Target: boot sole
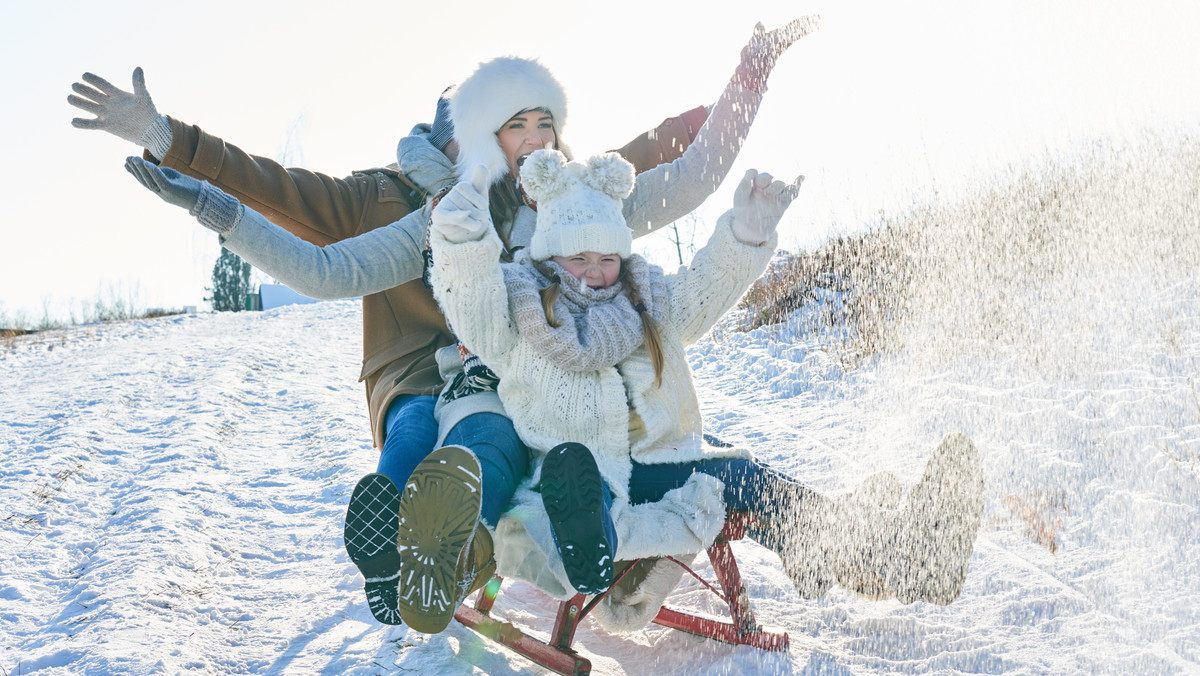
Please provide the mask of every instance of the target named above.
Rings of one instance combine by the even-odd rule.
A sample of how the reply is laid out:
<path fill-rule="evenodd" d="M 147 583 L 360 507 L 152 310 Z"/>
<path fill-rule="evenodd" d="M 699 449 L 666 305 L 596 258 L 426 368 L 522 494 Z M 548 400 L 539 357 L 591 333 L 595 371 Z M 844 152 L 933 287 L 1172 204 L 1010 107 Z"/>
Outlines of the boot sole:
<path fill-rule="evenodd" d="M 590 595 L 601 593 L 611 587 L 614 571 L 613 543 L 609 542 L 604 529 L 603 514 L 604 509 L 602 479 L 591 452 L 579 444 L 563 444 L 552 449 L 544 460 L 541 471 L 541 491 L 543 504 L 548 515 L 565 571 L 572 585 L 578 592 Z"/>
<path fill-rule="evenodd" d="M 962 593 L 983 511 L 983 481 L 978 452 L 969 438 L 958 433 L 946 437 L 930 458 L 925 474 L 909 496 L 909 506 L 913 517 L 901 540 L 908 559 L 915 564 L 907 579 L 896 580 L 896 597 L 903 602 L 925 601 L 947 606 Z"/>
<path fill-rule="evenodd" d="M 482 482 L 480 465 L 475 455 L 463 447 L 447 446 L 436 450 L 417 465 L 400 496 L 398 546 L 400 565 L 398 610 L 406 625 L 422 633 L 437 634 L 448 625 L 458 605 L 468 592 L 472 579 L 460 580 L 456 570 L 460 558 L 470 545 L 480 518 Z"/>
<path fill-rule="evenodd" d="M 397 584 L 399 577 L 400 561 L 396 546 L 399 531 L 398 512 L 400 493 L 391 479 L 381 474 L 368 474 L 358 482 L 348 504 L 344 529 L 345 548 L 352 562 L 359 568 L 365 579 L 365 590 L 369 609 L 380 623 L 395 625 L 402 623 L 397 604 Z"/>

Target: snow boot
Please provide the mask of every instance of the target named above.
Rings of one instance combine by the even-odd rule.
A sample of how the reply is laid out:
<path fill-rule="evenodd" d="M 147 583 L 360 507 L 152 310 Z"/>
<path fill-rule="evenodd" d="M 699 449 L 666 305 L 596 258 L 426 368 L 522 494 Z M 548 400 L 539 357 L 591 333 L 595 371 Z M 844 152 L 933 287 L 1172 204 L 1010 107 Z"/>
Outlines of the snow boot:
<path fill-rule="evenodd" d="M 398 550 L 400 559 L 398 609 L 405 624 L 421 633 L 436 634 L 446 628 L 457 608 L 476 582 L 477 573 L 472 546 L 479 528 L 482 484 L 480 464 L 472 451 L 460 446 L 445 446 L 434 451 L 417 465 L 401 493 L 398 509 L 399 517 Z"/>
<path fill-rule="evenodd" d="M 540 491 L 563 566 L 572 585 L 579 592 L 590 596 L 606 591 L 613 582 L 616 535 L 606 504 L 604 483 L 592 454 L 587 447 L 577 443 L 563 443 L 548 451 L 541 468 Z"/>
<path fill-rule="evenodd" d="M 754 529 L 753 536 L 780 556 L 784 568 L 802 598 L 811 599 L 820 597 L 834 584 L 840 581 L 857 593 L 875 597 L 874 590 L 867 586 L 856 584 L 845 575 L 841 581 L 831 564 L 831 551 L 836 540 L 841 537 L 839 520 L 849 513 L 862 514 L 872 510 L 885 514 L 896 509 L 902 499 L 902 487 L 896 476 L 886 471 L 870 475 L 853 493 L 832 500 L 802 487 L 793 489 L 795 510 L 791 519 L 764 519 Z"/>
<path fill-rule="evenodd" d="M 921 601 L 947 605 L 960 595 L 983 511 L 983 483 L 978 454 L 968 437 L 957 433 L 946 437 L 928 461 L 922 477 L 910 492 L 903 508 L 897 509 L 898 481 L 886 474 L 874 475 L 856 492 L 833 500 L 816 496 L 801 506 L 780 553 L 785 568 L 803 598 L 819 597 L 834 582 L 871 599 L 896 598 L 905 604 Z"/>
<path fill-rule="evenodd" d="M 983 480 L 979 455 L 969 438 L 961 434 L 953 434 L 946 437 L 930 458 L 921 479 L 908 495 L 907 503 L 896 525 L 896 537 L 892 543 L 875 542 L 866 550 L 867 558 L 884 561 L 885 585 L 903 604 L 924 601 L 947 606 L 960 595 L 966 578 L 983 511 Z"/>
<path fill-rule="evenodd" d="M 466 592 L 460 599 L 460 603 L 471 593 L 486 586 L 495 575 L 496 567 L 494 556 L 494 546 L 491 533 L 481 520 L 477 525 L 473 538 L 468 548 L 463 551 L 456 568 L 456 575 L 460 581 L 460 587 L 465 588 Z"/>
<path fill-rule="evenodd" d="M 345 546 L 350 559 L 363 574 L 368 605 L 375 618 L 381 623 L 393 625 L 402 623 L 397 604 L 397 584 L 399 579 L 400 557 L 396 546 L 399 529 L 399 511 L 400 493 L 392 480 L 385 475 L 372 473 L 362 478 L 355 487 L 347 508 L 344 530 Z"/>

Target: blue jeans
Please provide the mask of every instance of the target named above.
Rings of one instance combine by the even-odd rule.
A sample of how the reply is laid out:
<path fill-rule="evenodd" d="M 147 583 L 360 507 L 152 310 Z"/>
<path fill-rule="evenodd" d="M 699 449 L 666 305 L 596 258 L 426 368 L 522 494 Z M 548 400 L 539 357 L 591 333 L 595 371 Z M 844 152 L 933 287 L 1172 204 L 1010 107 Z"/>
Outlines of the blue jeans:
<path fill-rule="evenodd" d="M 816 494 L 795 480 L 753 460 L 741 458 L 728 458 L 697 461 L 689 463 L 647 465 L 634 462 L 630 482 L 630 498 L 632 504 L 657 501 L 668 491 L 683 485 L 693 473 L 700 472 L 721 480 L 724 485 L 723 496 L 726 512 L 745 511 L 756 517 L 747 530 L 749 537 L 778 553 L 786 540 L 783 530 L 774 526 L 787 522 L 778 518 L 796 512 Z"/>
<path fill-rule="evenodd" d="M 756 461 L 742 458 L 724 458 L 685 463 L 645 465 L 633 461 L 630 482 L 630 504 L 659 501 L 668 491 L 683 485 L 693 473 L 700 472 L 721 480 L 724 484 L 724 499 L 727 511 L 747 511 L 759 516 L 768 517 L 797 507 L 796 497 L 808 491 L 802 484 Z"/>
<path fill-rule="evenodd" d="M 459 445 L 470 449 L 480 461 L 482 472 L 482 500 L 481 519 L 494 528 L 500 516 L 508 508 L 517 487 L 528 471 L 528 451 L 517 435 L 511 421 L 496 413 L 478 413 L 466 417 L 452 428 L 445 440 L 445 445 Z M 386 475 L 399 487 L 403 487 L 417 465 L 434 450 L 438 429 L 433 413 L 436 398 L 429 395 L 400 395 L 390 404 L 385 418 L 386 436 L 376 472 Z"/>
<path fill-rule="evenodd" d="M 436 401 L 435 396 L 405 394 L 397 397 L 390 404 L 385 417 L 385 437 L 376 471 L 387 476 L 399 487 L 403 487 L 417 464 L 432 452 L 437 439 L 438 427 L 433 414 Z"/>
<path fill-rule="evenodd" d="M 481 518 L 488 526 L 495 527 L 501 514 L 508 509 L 517 488 L 528 472 L 529 451 L 519 438 L 510 419 L 495 413 L 485 412 L 469 415 L 454 426 L 447 435 L 444 444 L 464 446 L 474 452 L 480 463 L 482 472 L 482 495 Z"/>
<path fill-rule="evenodd" d="M 723 482 L 723 495 L 726 511 L 747 511 L 760 519 L 765 523 L 751 525 L 747 533 L 762 545 L 774 548 L 780 541 L 776 532 L 770 528 L 775 516 L 799 509 L 804 495 L 812 493 L 809 489 L 793 479 L 753 460 L 738 458 L 726 458 L 683 463 L 650 465 L 633 462 L 629 486 L 630 503 L 635 505 L 661 500 L 667 492 L 685 484 L 692 474 L 699 472 L 715 477 Z M 603 526 L 615 548 L 617 540 L 611 513 L 611 498 L 607 485 L 604 485 L 604 499 Z"/>

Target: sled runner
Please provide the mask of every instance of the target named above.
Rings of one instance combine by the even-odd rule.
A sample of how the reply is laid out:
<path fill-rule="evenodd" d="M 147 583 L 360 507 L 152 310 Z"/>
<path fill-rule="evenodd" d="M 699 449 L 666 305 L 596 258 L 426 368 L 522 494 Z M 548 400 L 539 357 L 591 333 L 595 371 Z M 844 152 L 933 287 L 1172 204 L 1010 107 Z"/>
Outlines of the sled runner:
<path fill-rule="evenodd" d="M 725 620 L 661 607 L 653 623 L 728 643 L 781 651 L 788 649 L 789 639 L 788 634 L 765 631 L 755 620 L 746 591 L 729 542 L 743 538 L 749 517 L 744 513 L 730 513 L 721 533 L 707 550 L 720 589 L 705 580 L 683 563 L 675 561 L 728 605 L 730 620 Z M 581 593 L 560 604 L 549 640 L 543 641 L 529 635 L 511 624 L 489 617 L 501 585 L 501 578 L 495 577 L 477 596 L 473 604 L 466 602 L 455 612 L 455 618 L 484 637 L 497 642 L 557 673 L 567 675 L 590 674 L 591 662 L 571 649 L 576 629 L 580 623 L 608 592 L 589 599 Z"/>

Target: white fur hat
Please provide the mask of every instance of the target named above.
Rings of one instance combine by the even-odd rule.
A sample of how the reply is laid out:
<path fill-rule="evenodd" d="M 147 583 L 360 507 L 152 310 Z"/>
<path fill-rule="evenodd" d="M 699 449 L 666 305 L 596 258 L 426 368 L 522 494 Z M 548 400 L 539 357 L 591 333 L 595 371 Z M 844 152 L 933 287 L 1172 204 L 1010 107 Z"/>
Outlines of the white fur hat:
<path fill-rule="evenodd" d="M 615 152 L 589 158 L 586 164 L 568 161 L 565 155 L 556 150 L 537 150 L 532 153 L 521 169 L 520 182 L 527 195 L 537 202 L 537 226 L 530 245 L 530 256 L 536 260 L 544 260 L 556 255 L 567 256 L 587 251 L 605 254 L 617 253 L 624 259 L 631 254 L 632 232 L 625 222 L 621 201 L 631 193 L 634 182 L 634 167 Z"/>
<path fill-rule="evenodd" d="M 563 88 L 546 67 L 536 60 L 513 57 L 501 57 L 480 64 L 472 74 L 455 88 L 450 103 L 450 113 L 459 150 L 456 167 L 459 177 L 467 176 L 478 164 L 487 167 L 489 187 L 508 173 L 508 164 L 495 134 L 510 118 L 524 111 L 539 108 L 547 109 L 553 117 L 553 126 L 561 151 L 570 156 L 562 141 L 562 133 L 567 117 L 567 102 Z"/>

